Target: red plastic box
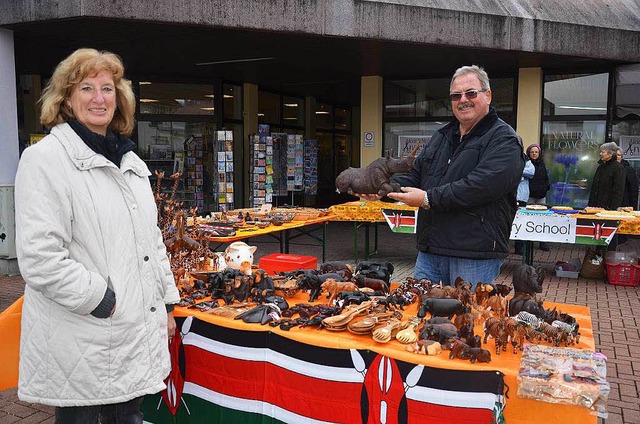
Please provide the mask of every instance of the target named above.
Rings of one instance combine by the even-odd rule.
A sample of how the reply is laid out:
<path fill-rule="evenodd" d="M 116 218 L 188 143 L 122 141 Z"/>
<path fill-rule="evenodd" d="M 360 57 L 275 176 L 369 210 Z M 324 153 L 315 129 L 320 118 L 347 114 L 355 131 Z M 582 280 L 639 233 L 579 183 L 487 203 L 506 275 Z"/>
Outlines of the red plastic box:
<path fill-rule="evenodd" d="M 290 271 L 298 269 L 317 269 L 317 258 L 312 256 L 304 256 L 280 253 L 273 253 L 260 258 L 259 263 L 259 268 L 267 271 L 271 276 L 283 271 Z"/>
<path fill-rule="evenodd" d="M 625 286 L 638 287 L 640 280 L 640 266 L 628 263 L 618 263 L 620 264 L 605 263 L 607 273 L 607 277 L 609 284 Z"/>

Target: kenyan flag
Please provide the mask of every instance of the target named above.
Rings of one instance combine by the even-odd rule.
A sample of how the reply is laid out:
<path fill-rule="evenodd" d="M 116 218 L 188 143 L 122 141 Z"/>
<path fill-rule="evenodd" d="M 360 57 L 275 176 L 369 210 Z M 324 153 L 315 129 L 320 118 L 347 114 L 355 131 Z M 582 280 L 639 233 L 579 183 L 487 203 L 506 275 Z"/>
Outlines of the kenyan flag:
<path fill-rule="evenodd" d="M 502 373 L 494 371 L 470 371 L 439 369 L 404 362 L 366 350 L 325 348 L 297 342 L 267 331 L 247 331 L 225 328 L 188 316 L 182 325 L 182 346 L 179 360 L 175 361 L 184 377 L 181 388 L 171 389 L 172 393 L 182 393 L 172 416 L 172 403 L 168 405 L 160 394 L 146 397 L 143 407 L 145 421 L 151 423 L 326 423 L 330 422 L 353 423 L 443 423 L 461 424 L 502 422 L 504 381 Z M 299 331 L 318 331 L 313 328 Z"/>
<path fill-rule="evenodd" d="M 612 220 L 580 219 L 577 219 L 576 228 L 576 244 L 606 246 L 610 243 L 617 230 L 620 221 Z"/>
<path fill-rule="evenodd" d="M 382 209 L 382 212 L 391 230 L 396 233 L 405 233 L 416 234 L 416 226 L 418 210 L 408 210 L 386 209 Z"/>

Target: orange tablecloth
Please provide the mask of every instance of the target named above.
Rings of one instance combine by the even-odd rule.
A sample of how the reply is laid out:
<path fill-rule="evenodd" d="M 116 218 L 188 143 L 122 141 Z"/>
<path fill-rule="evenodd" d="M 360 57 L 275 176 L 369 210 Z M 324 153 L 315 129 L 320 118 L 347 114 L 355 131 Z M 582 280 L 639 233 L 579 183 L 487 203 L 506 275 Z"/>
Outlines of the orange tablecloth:
<path fill-rule="evenodd" d="M 278 226 L 274 225 L 270 225 L 266 228 L 246 229 L 241 228 L 237 230 L 236 235 L 225 237 L 207 237 L 209 241 L 221 243 L 229 243 L 242 240 L 253 237 L 280 232 L 287 230 L 298 228 L 310 225 L 325 223 L 332 219 L 331 214 L 316 218 L 312 218 L 304 221 L 292 221 Z"/>
<path fill-rule="evenodd" d="M 405 205 L 401 205 L 394 203 L 378 201 L 371 201 L 359 200 L 331 206 L 332 215 L 330 220 L 337 221 L 379 222 L 385 222 L 385 219 L 380 209 L 413 210 L 417 210 L 418 208 Z"/>
<path fill-rule="evenodd" d="M 385 344 L 376 343 L 370 336 L 359 336 L 346 331 L 339 332 L 319 331 L 309 328 L 302 329 L 294 328 L 288 331 L 256 324 L 247 324 L 241 321 L 217 316 L 204 312 L 198 312 L 194 309 L 176 308 L 175 316 L 191 316 L 221 326 L 248 331 L 271 331 L 289 339 L 311 345 L 342 349 L 367 349 L 402 361 L 440 368 L 466 370 L 498 370 L 504 373 L 504 380 L 509 388 L 509 395 L 504 413 L 507 423 L 540 423 L 540 417 L 553 417 L 552 421 L 565 424 L 574 423 L 578 424 L 597 423 L 596 417 L 589 414 L 588 410 L 575 406 L 546 403 L 517 397 L 517 377 L 522 353 L 514 354 L 509 350 L 496 356 L 494 343 L 491 339 L 485 347 L 492 352 L 492 360 L 489 364 L 472 363 L 458 359 L 448 360 L 448 350 L 437 356 L 426 356 L 407 352 L 404 345 L 395 340 Z M 595 345 L 589 307 L 583 306 L 545 302 L 545 308 L 555 308 L 575 317 L 580 325 L 581 339 L 577 347 L 594 351 Z M 308 293 L 299 293 L 288 300 L 290 304 L 308 301 Z M 405 317 L 416 314 L 416 305 L 406 308 Z M 476 334 L 484 335 L 482 326 L 476 326 Z"/>
<path fill-rule="evenodd" d="M 18 378 L 18 371 L 19 349 L 21 321 L 21 316 L 23 297 L 22 297 L 0 314 L 0 391 L 17 386 Z"/>
<path fill-rule="evenodd" d="M 640 235 L 640 217 L 634 218 L 621 218 L 598 216 L 594 214 L 573 214 L 569 216 L 579 219 L 611 220 L 619 221 L 619 225 L 617 231 L 618 234 Z"/>
<path fill-rule="evenodd" d="M 498 370 L 504 373 L 504 380 L 509 388 L 509 395 L 504 413 L 507 423 L 541 423 L 541 416 L 558 423 L 571 424 L 597 423 L 596 417 L 589 414 L 588 410 L 577 406 L 554 404 L 525 399 L 517 397 L 517 376 L 522 353 L 514 354 L 509 350 L 496 356 L 492 340 L 485 347 L 492 352 L 492 361 L 488 364 L 472 363 L 458 359 L 448 360 L 448 352 L 444 352 L 437 356 L 427 356 L 410 353 L 405 350 L 405 346 L 394 340 L 386 344 L 380 344 L 373 341 L 371 337 L 355 335 L 346 331 L 338 332 L 318 331 L 312 328 L 294 328 L 289 331 L 248 323 L 180 307 L 175 309 L 175 316 L 193 316 L 201 320 L 225 327 L 250 331 L 270 331 L 292 340 L 312 345 L 343 349 L 367 349 L 403 361 L 440 368 L 468 370 Z M 22 298 L 0 315 L 0 329 L 2 336 L 0 347 L 0 390 L 16 387 Z M 594 351 L 595 345 L 589 307 L 545 302 L 545 307 L 558 309 L 575 317 L 580 325 L 581 339 L 577 347 Z M 289 299 L 289 303 L 306 302 L 308 298 L 306 293 L 300 293 Z M 415 305 L 406 309 L 405 317 L 415 313 Z M 482 328 L 476 327 L 476 334 L 483 334 Z"/>

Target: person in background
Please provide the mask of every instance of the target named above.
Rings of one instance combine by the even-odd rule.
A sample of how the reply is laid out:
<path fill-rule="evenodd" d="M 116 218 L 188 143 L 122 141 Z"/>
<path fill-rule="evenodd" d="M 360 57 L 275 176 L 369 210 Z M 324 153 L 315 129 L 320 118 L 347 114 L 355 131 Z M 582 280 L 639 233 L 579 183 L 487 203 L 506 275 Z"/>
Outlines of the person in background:
<path fill-rule="evenodd" d="M 595 207 L 601 207 L 610 210 L 615 210 L 622 205 L 625 188 L 626 173 L 623 165 L 616 160 L 617 152 L 619 148 L 616 143 L 612 142 L 601 144 L 599 154 L 600 158 L 599 165 L 596 170 L 593 179 L 588 204 L 588 206 Z"/>
<path fill-rule="evenodd" d="M 535 173 L 535 168 L 531 161 L 532 160 L 526 160 L 522 175 L 521 180 L 517 188 L 517 192 L 516 197 L 518 206 L 522 207 L 526 206 L 528 201 L 530 192 L 529 185 L 530 180 Z M 515 240 L 515 254 L 522 255 L 523 253 L 524 241 L 520 240 Z"/>
<path fill-rule="evenodd" d="M 535 168 L 534 176 L 529 181 L 529 195 L 528 204 L 535 204 L 546 205 L 546 196 L 550 188 L 549 175 L 547 168 L 543 160 L 543 156 L 540 146 L 536 144 L 530 144 L 526 150 L 526 154 L 531 161 Z M 545 242 L 540 242 L 539 246 L 540 250 L 549 251 L 549 245 Z"/>
<path fill-rule="evenodd" d="M 450 285 L 460 276 L 474 286 L 479 282 L 493 282 L 499 274 L 501 266 L 508 253 L 511 227 L 516 211 L 516 189 L 521 178 L 525 160 L 522 145 L 513 129 L 499 118 L 495 110 L 491 107 L 492 93 L 487 73 L 476 65 L 461 67 L 455 71 L 450 84 L 450 98 L 455 119 L 434 134 L 429 143 L 415 160 L 413 168 L 409 173 L 394 176 L 391 180 L 401 185 L 403 192 L 389 193 L 388 198 L 419 207 L 417 235 L 418 254 L 414 271 L 415 279 L 425 279 Z"/>
<path fill-rule="evenodd" d="M 59 63 L 41 97 L 41 123 L 52 130 L 43 140 L 25 150 L 19 163 L 15 184 L 17 260 L 25 283 L 20 350 L 18 396 L 21 400 L 55 406 L 55 422 L 67 424 L 120 423 L 142 423 L 141 403 L 144 395 L 156 393 L 166 388 L 163 381 L 171 370 L 168 343 L 176 328 L 171 307 L 180 300 L 157 221 L 157 210 L 148 177 L 150 173 L 144 162 L 133 152 L 135 145 L 128 137 L 134 128 L 135 101 L 130 82 L 124 78 L 123 62 L 116 54 L 80 48 Z"/>
<path fill-rule="evenodd" d="M 626 206 L 633 207 L 634 211 L 638 209 L 638 191 L 639 187 L 637 174 L 635 169 L 631 166 L 629 162 L 623 159 L 622 154 L 622 150 L 618 148 L 616 156 L 617 161 L 622 164 L 626 173 L 625 186 L 622 203 L 622 206 Z"/>

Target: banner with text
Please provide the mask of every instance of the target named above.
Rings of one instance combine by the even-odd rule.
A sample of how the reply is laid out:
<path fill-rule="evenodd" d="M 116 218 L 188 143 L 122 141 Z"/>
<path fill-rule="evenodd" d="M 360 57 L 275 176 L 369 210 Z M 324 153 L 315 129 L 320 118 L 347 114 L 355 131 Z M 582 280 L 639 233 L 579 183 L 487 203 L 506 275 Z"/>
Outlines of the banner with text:
<path fill-rule="evenodd" d="M 516 240 L 544 241 L 550 242 L 575 243 L 576 233 L 576 219 L 564 215 L 544 214 L 530 214 L 518 212 L 515 217 L 512 226 L 511 234 L 510 238 Z"/>

